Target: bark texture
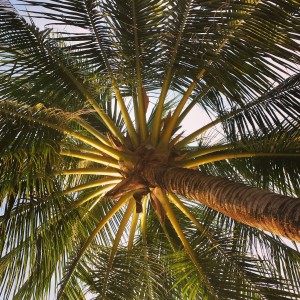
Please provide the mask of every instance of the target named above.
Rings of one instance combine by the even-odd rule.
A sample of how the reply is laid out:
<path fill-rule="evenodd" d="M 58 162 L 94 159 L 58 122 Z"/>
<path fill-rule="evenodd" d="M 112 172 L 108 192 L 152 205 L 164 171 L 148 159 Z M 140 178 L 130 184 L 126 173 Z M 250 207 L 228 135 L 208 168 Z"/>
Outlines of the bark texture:
<path fill-rule="evenodd" d="M 245 224 L 287 237 L 295 241 L 300 241 L 300 199 L 285 196 L 257 188 L 234 182 L 227 179 L 208 175 L 196 170 L 174 167 L 158 163 L 145 165 L 140 175 L 153 186 L 159 186 L 170 192 L 174 192 L 187 198 L 191 198 L 200 202 L 217 211 Z"/>

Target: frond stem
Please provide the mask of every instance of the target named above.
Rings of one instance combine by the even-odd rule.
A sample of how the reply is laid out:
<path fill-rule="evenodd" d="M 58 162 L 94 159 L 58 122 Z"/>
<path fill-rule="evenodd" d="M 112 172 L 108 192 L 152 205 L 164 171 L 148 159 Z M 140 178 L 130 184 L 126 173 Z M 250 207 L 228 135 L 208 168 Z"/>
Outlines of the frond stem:
<path fill-rule="evenodd" d="M 120 178 L 106 177 L 101 179 L 100 179 L 89 182 L 85 184 L 82 184 L 66 190 L 62 193 L 65 195 L 71 193 L 80 191 L 94 187 L 115 183 L 119 183 L 121 180 Z"/>
<path fill-rule="evenodd" d="M 133 213 L 131 224 L 129 235 L 128 242 L 128 249 L 129 251 L 132 250 L 133 246 L 134 238 L 135 233 L 137 224 L 139 218 L 139 214 L 135 211 Z"/>
<path fill-rule="evenodd" d="M 252 282 L 239 266 L 234 259 L 230 258 L 227 253 L 223 250 L 219 243 L 211 235 L 208 231 L 196 218 L 193 213 L 192 214 L 189 210 L 175 194 L 169 192 L 168 196 L 169 198 L 182 213 L 188 218 L 192 221 L 201 234 L 205 236 L 214 246 L 221 255 L 228 261 L 233 264 L 240 275 L 241 276 L 246 279 L 250 286 L 253 286 L 260 293 L 260 289 Z M 259 294 L 257 295 L 261 298 L 259 299 L 265 299 Z"/>
<path fill-rule="evenodd" d="M 62 60 L 54 53 L 49 45 L 50 44 L 43 44 L 43 46 L 50 56 L 62 70 L 65 75 L 67 75 L 67 76 L 76 87 L 82 95 L 90 104 L 96 111 L 99 115 L 105 124 L 111 131 L 115 136 L 117 136 L 122 142 L 122 138 L 123 138 L 121 133 L 110 118 L 94 99 L 92 95 L 90 93 L 83 85 L 72 73 Z M 38 37 L 35 32 L 31 30 L 31 33 L 35 35 L 37 39 L 39 39 L 39 35 Z"/>
<path fill-rule="evenodd" d="M 107 138 L 107 137 L 102 134 L 92 126 L 85 121 L 81 119 L 76 119 L 76 121 L 79 125 L 85 129 L 90 133 L 97 138 L 104 144 L 108 146 L 110 146 L 110 144 Z"/>
<path fill-rule="evenodd" d="M 154 118 L 152 127 L 151 138 L 153 145 L 156 145 L 158 140 L 161 125 L 161 121 L 163 110 L 164 103 L 166 98 L 169 87 L 171 83 L 174 63 L 177 55 L 178 50 L 177 52 L 179 46 L 180 46 L 182 36 L 185 26 L 188 15 L 192 1 L 193 0 L 189 0 L 185 11 L 183 17 L 182 22 L 180 26 L 179 33 L 178 33 L 172 55 L 162 87 L 160 95 L 157 106 L 157 109 Z"/>
<path fill-rule="evenodd" d="M 190 257 L 196 268 L 201 277 L 205 283 L 206 286 L 212 295 L 213 295 L 218 299 L 217 295 L 209 281 L 206 276 L 205 273 L 200 266 L 198 261 L 196 257 L 195 256 L 194 252 L 185 236 L 185 235 L 181 229 L 176 217 L 171 206 L 169 202 L 169 200 L 165 193 L 159 188 L 155 188 L 153 191 L 161 203 L 163 207 L 166 212 L 169 219 L 171 223 L 182 243 L 187 253 Z"/>
<path fill-rule="evenodd" d="M 144 199 L 142 201 L 142 209 L 141 224 L 141 228 L 143 240 L 144 245 L 148 244 L 147 243 L 147 230 L 146 226 L 147 216 L 147 204 L 148 202 L 146 197 L 144 197 Z"/>
<path fill-rule="evenodd" d="M 176 247 L 170 236 L 168 231 L 165 225 L 161 219 L 161 218 L 157 211 L 155 211 L 155 213 L 159 221 L 165 235 L 174 253 L 175 252 L 179 249 L 176 249 Z"/>
<path fill-rule="evenodd" d="M 276 157 L 300 157 L 300 153 L 285 153 L 263 152 L 259 153 L 251 152 L 247 152 L 245 153 L 228 153 L 216 155 L 212 155 L 207 157 L 200 157 L 193 160 L 189 160 L 178 162 L 178 166 L 186 168 L 191 168 L 210 163 L 217 161 L 219 161 L 229 159 L 243 158 L 256 157 L 267 157 L 271 158 Z"/>
<path fill-rule="evenodd" d="M 73 83 L 81 93 L 92 106 L 94 108 L 105 124 L 114 135 L 121 141 L 123 140 L 123 137 L 120 131 L 115 125 L 113 121 L 110 118 L 94 99 L 92 96 L 77 79 L 64 64 L 60 61 L 58 61 L 58 65 L 62 68 L 65 74 L 70 78 Z"/>
<path fill-rule="evenodd" d="M 130 192 L 119 199 L 113 208 L 106 214 L 93 231 L 83 245 L 73 261 L 65 277 L 58 294 L 58 300 L 62 299 L 63 293 L 67 285 L 81 258 L 96 236 L 109 221 L 126 203 L 132 196 L 134 192 Z"/>
<path fill-rule="evenodd" d="M 112 70 L 107 56 L 103 46 L 101 38 L 94 22 L 94 19 L 90 9 L 89 5 L 86 0 L 85 0 L 86 6 L 86 7 L 91 25 L 94 33 L 101 52 L 106 68 L 110 77 L 113 89 L 117 100 L 120 107 L 120 110 L 127 128 L 129 134 L 135 146 L 139 145 L 138 144 L 138 138 L 134 127 L 130 117 L 126 106 L 122 97 L 116 80 Z"/>
<path fill-rule="evenodd" d="M 179 116 L 187 101 L 192 93 L 196 87 L 199 81 L 204 75 L 211 64 L 213 63 L 214 59 L 209 59 L 205 65 L 202 69 L 197 75 L 183 96 L 181 100 L 175 110 L 170 121 L 167 126 L 163 134 L 161 141 L 162 147 L 167 147 L 167 145 L 172 135 L 174 128 L 178 121 Z M 236 25 L 234 29 L 232 29 L 219 45 L 217 49 L 215 50 L 213 55 L 215 59 L 219 53 L 220 53 L 227 43 L 235 30 L 239 27 L 243 20 L 239 20 Z"/>
<path fill-rule="evenodd" d="M 264 97 L 262 97 L 248 104 L 243 107 L 229 112 L 215 120 L 205 125 L 183 139 L 181 141 L 177 143 L 176 147 L 181 148 L 182 148 L 197 137 L 206 131 L 220 123 L 229 119 L 233 117 L 241 112 L 245 111 L 262 102 L 267 99 Z"/>
<path fill-rule="evenodd" d="M 103 195 L 117 185 L 115 184 L 110 184 L 106 185 L 101 187 L 102 188 L 97 189 L 97 191 L 82 199 L 76 201 L 72 203 L 73 207 L 78 207 L 83 204 L 92 199 L 96 197 L 101 198 Z"/>
<path fill-rule="evenodd" d="M 59 172 L 56 174 L 63 175 L 106 175 L 114 177 L 122 177 L 118 170 L 111 168 L 79 168 L 75 169 L 70 169 Z"/>
<path fill-rule="evenodd" d="M 135 201 L 132 199 L 130 199 L 128 205 L 118 229 L 109 258 L 109 260 L 107 264 L 107 270 L 103 281 L 102 294 L 104 298 L 106 294 L 106 290 L 108 282 L 110 271 L 112 267 L 115 256 L 116 253 L 123 233 L 131 215 L 135 206 Z"/>
<path fill-rule="evenodd" d="M 140 56 L 139 43 L 138 29 L 137 26 L 136 9 L 135 0 L 132 0 L 133 25 L 134 35 L 135 52 L 136 64 L 137 87 L 138 97 L 138 107 L 139 125 L 139 129 L 142 141 L 144 141 L 148 135 L 148 131 L 146 121 L 146 114 L 144 98 L 143 91 L 142 79 L 141 68 Z"/>
<path fill-rule="evenodd" d="M 132 90 L 133 109 L 134 109 L 135 122 L 136 128 L 140 128 L 139 122 L 140 124 L 139 118 L 139 114 L 138 101 L 135 87 L 133 87 Z"/>
<path fill-rule="evenodd" d="M 62 150 L 58 153 L 65 156 L 66 156 L 83 159 L 86 160 L 93 161 L 109 167 L 113 167 L 117 169 L 120 169 L 119 163 L 114 159 L 113 158 L 109 158 L 98 155 L 84 153 L 72 151 L 68 151 Z"/>
<path fill-rule="evenodd" d="M 185 159 L 189 159 L 201 156 L 212 153 L 216 152 L 230 149 L 236 147 L 236 145 L 228 144 L 224 144 L 226 145 L 217 145 L 210 147 L 202 149 L 200 149 L 197 151 L 190 151 L 185 155 Z"/>
<path fill-rule="evenodd" d="M 6 113 L 15 116 L 13 117 L 17 116 L 21 119 L 26 119 L 24 120 L 35 122 L 52 129 L 54 129 L 62 133 L 73 137 L 109 155 L 117 159 L 123 159 L 124 161 L 125 156 L 129 156 L 125 153 L 117 150 L 96 141 L 84 136 L 80 134 L 67 129 L 61 126 L 57 125 L 45 120 L 42 120 L 33 116 L 26 115 L 19 112 L 11 111 L 4 108 L 3 109 L 0 105 L 0 111 L 2 111 Z"/>
<path fill-rule="evenodd" d="M 187 115 L 192 109 L 206 94 L 209 90 L 209 88 L 206 88 L 198 94 L 189 104 L 188 106 L 184 108 L 182 112 L 179 116 L 176 125 L 179 125 L 184 119 Z"/>

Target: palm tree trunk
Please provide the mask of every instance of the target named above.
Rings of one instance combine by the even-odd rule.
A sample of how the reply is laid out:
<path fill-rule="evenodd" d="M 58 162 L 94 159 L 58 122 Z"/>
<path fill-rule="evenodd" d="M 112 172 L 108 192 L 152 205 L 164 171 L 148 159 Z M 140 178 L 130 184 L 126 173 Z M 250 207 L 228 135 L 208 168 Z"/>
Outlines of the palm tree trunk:
<path fill-rule="evenodd" d="M 271 232 L 275 234 L 287 237 L 295 241 L 300 241 L 300 199 L 285 196 L 243 184 L 234 182 L 225 178 L 207 175 L 199 171 L 171 166 L 157 163 L 145 165 L 141 173 L 142 177 L 153 186 L 159 186 L 169 192 L 173 192 L 182 196 L 196 200 L 211 208 L 245 224 Z"/>

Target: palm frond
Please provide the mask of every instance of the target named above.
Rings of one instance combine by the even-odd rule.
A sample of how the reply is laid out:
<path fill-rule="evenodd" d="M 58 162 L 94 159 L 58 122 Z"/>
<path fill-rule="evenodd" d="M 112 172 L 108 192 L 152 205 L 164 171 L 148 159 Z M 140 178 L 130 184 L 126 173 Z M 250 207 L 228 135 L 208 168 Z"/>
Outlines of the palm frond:
<path fill-rule="evenodd" d="M 209 279 L 211 283 L 220 294 L 220 299 L 226 299 L 230 298 L 239 299 L 258 299 L 282 297 L 284 299 L 292 298 L 297 299 L 298 295 L 295 289 L 299 277 L 299 273 L 296 266 L 291 267 L 291 272 L 288 271 L 289 265 L 299 253 L 291 248 L 281 257 L 282 246 L 289 248 L 288 246 L 282 244 L 281 241 L 268 235 L 261 231 L 254 229 L 247 231 L 244 225 L 238 223 L 208 208 L 200 207 L 181 198 L 183 204 L 187 206 L 190 211 L 201 223 L 205 231 L 199 232 L 195 231 L 193 223 L 183 226 L 186 230 L 185 235 L 189 240 L 197 256 L 199 262 Z M 171 268 L 172 268 L 182 291 L 185 291 L 186 295 L 198 295 L 200 288 L 195 271 L 184 253 L 174 253 Z M 240 279 L 237 281 L 231 281 L 229 274 L 235 274 Z M 177 215 L 177 219 L 181 222 L 187 222 L 183 216 Z M 276 263 L 273 261 L 279 259 Z"/>
<path fill-rule="evenodd" d="M 214 154 L 207 155 L 199 158 L 200 170 L 212 175 L 224 177 L 237 181 L 246 183 L 249 185 L 255 186 L 288 195 L 292 195 L 299 196 L 299 155 L 298 142 L 294 140 L 297 144 L 293 144 L 291 139 L 291 144 L 285 142 L 287 135 L 283 134 L 281 137 L 281 145 L 278 139 L 271 138 L 270 136 L 260 140 L 249 140 L 245 139 L 243 144 L 236 151 L 226 152 L 222 154 L 217 154 L 214 158 Z M 254 148 L 258 151 L 258 155 L 250 155 Z M 248 155 L 243 155 L 243 151 L 246 151 L 251 149 Z M 259 155 L 260 150 L 264 151 Z M 202 159 L 203 164 L 200 163 Z"/>
<path fill-rule="evenodd" d="M 298 97 L 299 99 L 299 74 L 296 74 L 289 77 L 280 84 L 269 91 L 262 96 L 247 103 L 239 106 L 234 106 L 229 112 L 224 106 L 224 102 L 232 105 L 233 102 L 229 99 L 224 100 L 224 95 L 213 89 L 207 93 L 200 103 L 201 106 L 206 107 L 212 111 L 218 116 L 209 123 L 200 128 L 182 140 L 177 144 L 177 148 L 180 148 L 200 135 L 205 133 L 212 128 L 216 128 L 221 125 L 228 137 L 233 132 L 232 140 L 236 136 L 235 132 L 239 132 L 240 135 L 246 135 L 256 131 L 263 131 L 267 132 L 282 125 L 283 121 L 287 122 L 288 121 L 293 122 L 298 120 L 299 113 Z"/>

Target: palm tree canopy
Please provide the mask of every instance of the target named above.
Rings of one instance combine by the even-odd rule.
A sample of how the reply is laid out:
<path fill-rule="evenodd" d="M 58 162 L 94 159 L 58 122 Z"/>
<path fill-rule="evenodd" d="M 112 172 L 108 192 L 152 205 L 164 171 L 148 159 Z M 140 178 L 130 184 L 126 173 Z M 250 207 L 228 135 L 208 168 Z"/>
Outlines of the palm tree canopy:
<path fill-rule="evenodd" d="M 15 5 L 7 0 L 0 1 L 0 228 L 0 299 L 52 299 L 54 289 L 57 299 L 86 299 L 88 293 L 99 299 L 300 299 L 300 255 L 296 244 L 289 246 L 278 236 L 244 224 L 206 206 L 147 181 L 140 173 L 144 166 L 164 163 L 178 168 L 188 168 L 250 186 L 264 189 L 290 197 L 300 197 L 300 72 L 300 8 L 298 0 L 241 0 L 237 1 L 157 0 L 55 0 L 39 1 L 21 0 Z M 199 112 L 196 129 L 191 133 L 181 126 L 192 110 Z M 38 26 L 40 20 L 48 24 L 44 27 Z M 294 213 L 299 218 L 299 204 Z"/>

